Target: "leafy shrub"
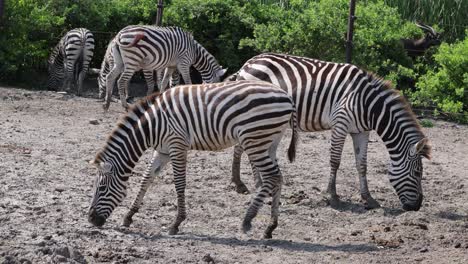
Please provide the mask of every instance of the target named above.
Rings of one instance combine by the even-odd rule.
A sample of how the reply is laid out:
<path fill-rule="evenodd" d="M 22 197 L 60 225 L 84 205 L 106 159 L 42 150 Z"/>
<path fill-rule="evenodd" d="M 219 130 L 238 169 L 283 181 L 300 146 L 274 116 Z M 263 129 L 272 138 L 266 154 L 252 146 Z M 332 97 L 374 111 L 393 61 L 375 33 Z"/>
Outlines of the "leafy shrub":
<path fill-rule="evenodd" d="M 435 107 L 435 114 L 446 114 L 453 118 L 461 121 L 468 122 L 468 95 L 467 91 L 468 83 L 468 37 L 463 40 L 452 44 L 442 44 L 437 53 L 433 56 L 436 62 L 436 66 L 428 71 L 425 75 L 421 76 L 416 85 L 417 91 L 413 93 L 411 97 L 415 105 L 427 107 Z"/>
<path fill-rule="evenodd" d="M 347 20 L 349 9 L 349 0 L 344 0 L 300 1 L 290 1 L 286 11 L 277 5 L 267 6 L 269 16 L 264 23 L 259 22 L 255 26 L 253 38 L 247 38 L 241 41 L 241 46 L 253 47 L 259 52 L 269 51 L 287 53 L 331 61 L 344 62 L 345 58 L 345 44 L 344 40 L 347 29 Z M 392 80 L 397 84 L 401 75 L 395 73 L 402 72 L 409 73 L 412 63 L 406 54 L 400 41 L 401 38 L 422 35 L 421 31 L 412 23 L 402 20 L 396 8 L 391 8 L 379 0 L 371 1 L 357 1 L 355 31 L 353 42 L 353 63 L 383 76 L 393 73 Z"/>

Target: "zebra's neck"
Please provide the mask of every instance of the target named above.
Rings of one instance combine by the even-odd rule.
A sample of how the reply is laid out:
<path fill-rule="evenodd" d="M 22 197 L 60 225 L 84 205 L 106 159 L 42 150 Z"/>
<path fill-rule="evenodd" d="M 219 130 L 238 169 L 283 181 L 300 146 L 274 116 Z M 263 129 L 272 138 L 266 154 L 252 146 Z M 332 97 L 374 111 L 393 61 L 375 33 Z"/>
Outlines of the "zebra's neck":
<path fill-rule="evenodd" d="M 209 53 L 206 49 L 197 42 L 194 40 L 195 44 L 196 54 L 196 59 L 194 64 L 193 65 L 200 73 L 204 81 L 209 82 L 213 79 L 216 72 L 222 69 L 222 68 L 218 63 L 214 57 L 214 56 Z"/>
<path fill-rule="evenodd" d="M 141 157 L 148 148 L 160 146 L 163 137 L 161 134 L 164 132 L 162 123 L 166 121 L 160 109 L 160 103 L 156 97 L 160 95 L 153 95 L 147 97 L 133 107 L 117 126 L 111 134 L 102 150 L 97 155 L 95 159 L 95 163 L 104 162 L 109 162 L 118 171 L 119 175 L 127 175 L 131 173 Z"/>
<path fill-rule="evenodd" d="M 420 127 L 416 119 L 407 102 L 399 92 L 391 88 L 389 84 L 380 79 L 373 79 L 370 86 L 373 92 L 369 93 L 367 101 L 368 110 L 367 113 L 371 124 L 371 128 L 377 132 L 388 149 L 392 162 L 398 162 L 402 159 L 412 146 L 424 137 Z"/>

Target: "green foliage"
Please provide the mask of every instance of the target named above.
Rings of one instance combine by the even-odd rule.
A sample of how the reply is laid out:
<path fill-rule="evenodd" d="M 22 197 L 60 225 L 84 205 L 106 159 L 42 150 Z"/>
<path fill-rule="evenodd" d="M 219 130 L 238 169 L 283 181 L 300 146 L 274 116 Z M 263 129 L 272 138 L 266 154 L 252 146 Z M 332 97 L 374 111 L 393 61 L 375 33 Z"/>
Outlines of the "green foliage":
<path fill-rule="evenodd" d="M 163 22 L 164 26 L 178 26 L 191 32 L 196 40 L 215 56 L 220 63 L 225 67 L 229 67 L 231 71 L 236 71 L 246 60 L 255 55 L 254 49 L 247 47 L 243 47 L 239 48 L 239 43 L 241 39 L 252 35 L 254 23 L 255 23 L 253 12 L 258 9 L 257 3 L 238 0 L 173 0 L 164 11 Z"/>
<path fill-rule="evenodd" d="M 444 114 L 461 121 L 468 122 L 468 95 L 467 91 L 468 83 L 468 37 L 463 40 L 453 44 L 442 44 L 437 52 L 434 56 L 436 62 L 436 66 L 421 77 L 417 83 L 417 90 L 411 95 L 415 105 L 427 107 L 436 107 L 437 113 Z"/>
<path fill-rule="evenodd" d="M 248 46 L 253 47 L 259 52 L 271 51 L 305 56 L 324 60 L 341 62 L 345 61 L 345 34 L 347 30 L 347 21 L 349 6 L 349 0 L 333 0 L 311 1 L 291 0 L 286 11 L 277 5 L 268 5 L 264 7 L 268 12 L 268 18 L 262 23 L 256 23 L 254 30 L 254 37 L 241 40 L 241 46 Z M 411 62 L 400 43 L 400 39 L 405 36 L 415 36 L 422 33 L 413 23 L 403 21 L 398 14 L 397 9 L 386 6 L 382 1 L 357 1 L 355 31 L 353 43 L 353 63 L 383 76 L 393 73 L 393 78 L 396 84 L 399 76 L 394 73 L 400 71 L 408 72 Z"/>
<path fill-rule="evenodd" d="M 419 121 L 422 127 L 429 128 L 430 128 L 434 127 L 434 123 L 431 120 L 427 119 L 423 119 Z"/>
<path fill-rule="evenodd" d="M 410 21 L 420 21 L 430 25 L 434 25 L 437 30 L 443 32 L 443 39 L 447 41 L 452 42 L 458 39 L 463 39 L 465 35 L 464 31 L 468 26 L 468 21 L 466 18 L 466 10 L 468 10 L 468 1 L 464 0 L 420 0 L 416 1 L 400 0 L 385 0 L 385 3 L 390 6 L 398 8 L 398 10 L 404 18 Z"/>
<path fill-rule="evenodd" d="M 79 27 L 84 27 L 93 31 L 96 41 L 95 54 L 92 67 L 99 67 L 100 61 L 104 55 L 105 47 L 114 34 L 126 25 L 142 23 L 147 24 L 155 14 L 156 0 L 109 0 L 105 1 L 85 0 L 6 0 L 4 17 L 0 24 L 0 80 L 9 82 L 22 83 L 37 83 L 37 79 L 45 72 L 47 60 L 49 53 L 67 31 Z"/>

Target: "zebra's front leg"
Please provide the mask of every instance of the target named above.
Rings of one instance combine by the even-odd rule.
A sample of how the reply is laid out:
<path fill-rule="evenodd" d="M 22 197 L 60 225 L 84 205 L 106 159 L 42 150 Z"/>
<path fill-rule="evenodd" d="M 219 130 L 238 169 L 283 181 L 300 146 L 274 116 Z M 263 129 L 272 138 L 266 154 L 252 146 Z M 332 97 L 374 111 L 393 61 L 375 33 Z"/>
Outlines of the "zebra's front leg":
<path fill-rule="evenodd" d="M 176 235 L 179 231 L 179 227 L 182 222 L 186 219 L 185 194 L 186 180 L 186 169 L 187 151 L 179 150 L 184 147 L 177 147 L 179 148 L 172 149 L 170 155 L 170 159 L 172 164 L 174 177 L 174 182 L 177 195 L 177 215 L 174 221 L 171 225 L 168 232 L 169 235 Z"/>
<path fill-rule="evenodd" d="M 379 208 L 380 204 L 372 197 L 368 188 L 368 184 L 366 175 L 367 173 L 367 152 L 369 137 L 369 131 L 359 133 L 355 134 L 351 134 L 353 142 L 355 156 L 356 162 L 356 167 L 358 172 L 360 184 L 360 195 L 366 209 L 372 209 Z"/>
<path fill-rule="evenodd" d="M 129 227 L 133 221 L 132 218 L 134 214 L 138 212 L 141 207 L 144 197 L 149 187 L 153 182 L 157 175 L 162 171 L 169 160 L 169 155 L 155 151 L 152 159 L 144 174 L 140 184 L 140 188 L 138 194 L 133 203 L 129 211 L 124 218 L 123 222 L 123 226 Z"/>
<path fill-rule="evenodd" d="M 243 151 L 242 147 L 240 145 L 236 145 L 234 148 L 233 158 L 232 165 L 232 175 L 231 182 L 235 183 L 235 188 L 236 192 L 242 194 L 249 193 L 249 191 L 245 184 L 244 184 L 240 178 L 240 168 L 241 158 Z"/>
<path fill-rule="evenodd" d="M 346 129 L 341 129 L 333 128 L 332 133 L 331 139 L 330 162 L 331 169 L 329 181 L 327 189 L 325 195 L 325 197 L 329 202 L 332 207 L 336 207 L 339 203 L 339 197 L 336 191 L 336 176 L 340 165 L 342 152 L 343 148 L 346 138 L 347 134 Z"/>

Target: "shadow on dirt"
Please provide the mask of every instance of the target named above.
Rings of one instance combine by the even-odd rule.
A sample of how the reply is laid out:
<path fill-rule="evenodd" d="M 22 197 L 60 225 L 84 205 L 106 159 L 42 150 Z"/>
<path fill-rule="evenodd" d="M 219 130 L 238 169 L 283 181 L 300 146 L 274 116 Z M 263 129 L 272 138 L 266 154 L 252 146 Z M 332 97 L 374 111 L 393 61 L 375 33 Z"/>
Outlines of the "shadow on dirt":
<path fill-rule="evenodd" d="M 468 221 L 468 215 L 464 215 L 451 212 L 445 211 L 441 211 L 436 214 L 437 217 L 449 220 L 455 221 L 459 220 L 463 220 Z"/>
<path fill-rule="evenodd" d="M 386 207 L 381 207 L 373 209 L 370 209 L 366 208 L 364 204 L 357 202 L 346 201 L 340 200 L 335 200 L 332 203 L 328 202 L 328 200 L 326 205 L 323 206 L 329 206 L 334 209 L 341 212 L 349 212 L 357 214 L 362 214 L 366 213 L 371 210 L 383 210 L 383 214 L 386 216 L 398 216 L 406 212 L 402 209 L 400 208 Z"/>
<path fill-rule="evenodd" d="M 353 252 L 367 252 L 380 250 L 377 246 L 366 244 L 355 245 L 351 244 L 333 245 L 324 245 L 305 242 L 300 242 L 276 239 L 268 240 L 263 239 L 257 240 L 252 239 L 246 240 L 240 240 L 234 237 L 217 237 L 198 235 L 183 234 L 172 236 L 159 234 L 155 235 L 148 235 L 137 232 L 127 230 L 123 228 L 118 228 L 119 231 L 128 235 L 132 235 L 147 240 L 154 241 L 164 239 L 171 239 L 185 241 L 193 241 L 208 242 L 216 244 L 242 247 L 247 246 L 269 247 L 293 251 L 320 252 L 330 251 Z"/>

